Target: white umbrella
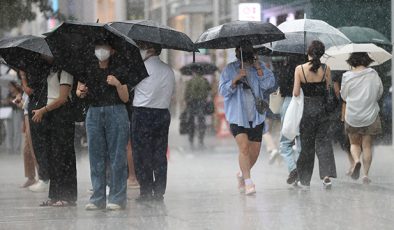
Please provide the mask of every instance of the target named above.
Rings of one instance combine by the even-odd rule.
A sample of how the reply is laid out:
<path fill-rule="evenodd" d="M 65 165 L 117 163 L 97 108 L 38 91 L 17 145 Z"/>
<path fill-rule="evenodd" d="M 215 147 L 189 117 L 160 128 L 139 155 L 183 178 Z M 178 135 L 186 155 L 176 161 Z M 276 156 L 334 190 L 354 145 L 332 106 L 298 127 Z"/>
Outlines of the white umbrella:
<path fill-rule="evenodd" d="M 313 40 L 318 40 L 324 43 L 326 49 L 333 46 L 338 46 L 347 44 L 352 43 L 344 34 L 334 27 L 325 22 L 321 20 L 309 19 L 299 19 L 297 20 L 287 21 L 282 23 L 278 27 L 281 31 L 285 33 L 286 39 L 265 44 L 263 45 L 270 49 L 277 52 L 290 53 L 307 54 L 307 48 Z M 257 48 L 262 47 L 262 45 L 256 46 L 254 47 Z"/>
<path fill-rule="evenodd" d="M 321 59 L 322 63 L 324 63 L 330 66 L 331 70 L 348 70 L 351 68 L 346 61 L 349 57 L 351 53 L 360 52 L 367 52 L 370 57 L 375 61 L 370 64 L 370 66 L 374 66 L 382 64 L 392 58 L 392 55 L 383 49 L 371 43 L 359 44 L 353 43 L 340 47 L 332 47 L 327 50 L 325 54 Z"/>

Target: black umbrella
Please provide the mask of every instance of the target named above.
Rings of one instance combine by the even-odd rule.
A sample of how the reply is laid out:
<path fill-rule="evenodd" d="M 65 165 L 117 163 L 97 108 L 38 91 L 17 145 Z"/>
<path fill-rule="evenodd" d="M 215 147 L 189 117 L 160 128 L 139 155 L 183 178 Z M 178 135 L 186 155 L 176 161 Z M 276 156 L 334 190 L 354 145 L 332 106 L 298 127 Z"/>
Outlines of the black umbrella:
<path fill-rule="evenodd" d="M 214 64 L 207 62 L 198 62 L 196 63 L 191 63 L 186 65 L 181 68 L 180 69 L 181 74 L 184 75 L 193 75 L 193 73 L 200 74 L 198 75 L 212 74 L 219 69 Z"/>
<path fill-rule="evenodd" d="M 221 49 L 235 48 L 239 45 L 241 41 L 245 40 L 249 40 L 253 45 L 257 45 L 279 40 L 285 39 L 285 35 L 275 26 L 270 23 L 257 22 L 243 21 L 234 21 L 232 22 L 226 23 L 209 29 L 200 35 L 195 44 L 196 48 Z"/>
<path fill-rule="evenodd" d="M 55 62 L 63 67 L 63 69 L 77 77 L 84 73 L 88 65 L 97 59 L 94 55 L 94 43 L 98 40 L 107 40 L 116 51 L 116 63 L 128 68 L 128 76 L 132 77 L 132 84 L 135 85 L 148 75 L 146 70 L 138 48 L 133 40 L 122 34 L 108 25 L 97 23 L 87 23 L 65 22 L 47 35 L 46 40 L 55 58 Z"/>
<path fill-rule="evenodd" d="M 139 40 L 152 43 L 159 44 L 165 49 L 171 49 L 187 51 L 194 51 L 194 43 L 187 35 L 172 28 L 158 23 L 154 21 L 148 20 L 130 20 L 132 21 L 121 22 L 117 22 L 109 23 L 109 25 L 130 38 L 134 40 Z"/>
<path fill-rule="evenodd" d="M 0 40 L 0 56 L 3 58 L 7 65 L 11 66 L 13 68 L 19 69 L 29 73 L 36 73 L 40 69 L 42 69 L 45 63 L 41 57 L 42 54 L 48 57 L 53 57 L 51 51 L 44 38 L 44 37 L 35 36 L 31 35 L 23 35 L 25 36 L 20 36 L 8 38 Z"/>

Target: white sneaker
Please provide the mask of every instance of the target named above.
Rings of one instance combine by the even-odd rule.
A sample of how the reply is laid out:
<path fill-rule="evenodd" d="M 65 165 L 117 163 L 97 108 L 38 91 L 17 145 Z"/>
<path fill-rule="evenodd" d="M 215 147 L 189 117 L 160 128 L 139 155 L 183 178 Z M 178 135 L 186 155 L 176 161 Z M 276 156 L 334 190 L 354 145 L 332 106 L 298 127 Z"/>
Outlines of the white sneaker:
<path fill-rule="evenodd" d="M 250 196 L 250 195 L 254 195 L 256 192 L 255 185 L 253 184 L 249 185 L 245 185 L 245 195 Z"/>
<path fill-rule="evenodd" d="M 94 204 L 92 203 L 90 203 L 85 206 L 85 210 L 90 211 L 99 210 L 100 208 Z"/>
<path fill-rule="evenodd" d="M 277 158 L 278 156 L 279 158 L 279 151 L 276 149 L 274 149 L 270 151 L 269 164 L 273 164 Z"/>
<path fill-rule="evenodd" d="M 33 192 L 47 192 L 49 189 L 49 181 L 46 182 L 42 180 L 38 180 L 37 183 L 33 184 L 34 185 L 29 186 L 29 190 Z"/>
<path fill-rule="evenodd" d="M 236 175 L 236 176 L 238 183 L 238 188 L 240 193 L 245 193 L 245 186 L 244 179 L 241 175 L 241 172 L 238 172 Z"/>
<path fill-rule="evenodd" d="M 296 182 L 297 187 L 298 187 L 302 190 L 310 190 L 310 185 L 304 185 L 299 181 Z"/>
<path fill-rule="evenodd" d="M 108 203 L 106 208 L 107 210 L 116 211 L 121 210 L 122 208 L 120 205 L 112 203 Z"/>

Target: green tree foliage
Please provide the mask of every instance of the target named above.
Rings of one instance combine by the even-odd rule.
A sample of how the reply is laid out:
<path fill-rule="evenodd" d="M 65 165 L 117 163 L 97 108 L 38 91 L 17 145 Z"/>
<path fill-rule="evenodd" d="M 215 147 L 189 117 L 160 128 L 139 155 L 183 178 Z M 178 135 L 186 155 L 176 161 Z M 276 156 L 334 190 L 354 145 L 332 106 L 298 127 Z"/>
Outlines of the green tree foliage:
<path fill-rule="evenodd" d="M 53 12 L 50 1 L 46 0 L 0 0 L 0 35 L 6 31 L 19 25 L 25 21 L 30 21 L 35 19 L 36 15 L 33 11 L 33 4 L 37 5 L 46 18 L 53 17 L 60 19 L 63 17 L 57 12 Z"/>

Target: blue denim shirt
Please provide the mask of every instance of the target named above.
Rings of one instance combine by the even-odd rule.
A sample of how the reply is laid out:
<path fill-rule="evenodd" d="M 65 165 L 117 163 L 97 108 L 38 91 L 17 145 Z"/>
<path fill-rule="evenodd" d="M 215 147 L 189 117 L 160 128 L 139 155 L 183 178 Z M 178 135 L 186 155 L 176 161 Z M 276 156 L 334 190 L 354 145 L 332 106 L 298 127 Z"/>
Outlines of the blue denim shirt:
<path fill-rule="evenodd" d="M 230 63 L 225 67 L 220 76 L 219 89 L 220 94 L 224 97 L 224 107 L 226 118 L 230 124 L 235 124 L 246 128 L 250 128 L 250 127 L 244 103 L 244 90 L 242 84 L 239 84 L 234 88 L 231 87 L 232 81 L 236 76 L 239 72 L 240 68 L 240 61 L 236 61 L 231 63 Z M 264 75 L 261 77 L 259 77 L 255 68 L 251 67 L 245 67 L 247 74 L 247 80 L 249 84 L 252 88 L 253 92 L 258 95 L 263 99 L 267 100 L 267 98 L 264 98 L 264 92 L 271 89 L 271 88 L 275 87 L 275 78 L 271 70 L 265 67 L 266 66 L 261 62 L 261 67 L 263 70 Z M 255 117 L 252 126 L 253 128 L 260 124 L 264 122 L 265 118 L 265 114 L 259 114 L 254 107 L 255 113 Z"/>

